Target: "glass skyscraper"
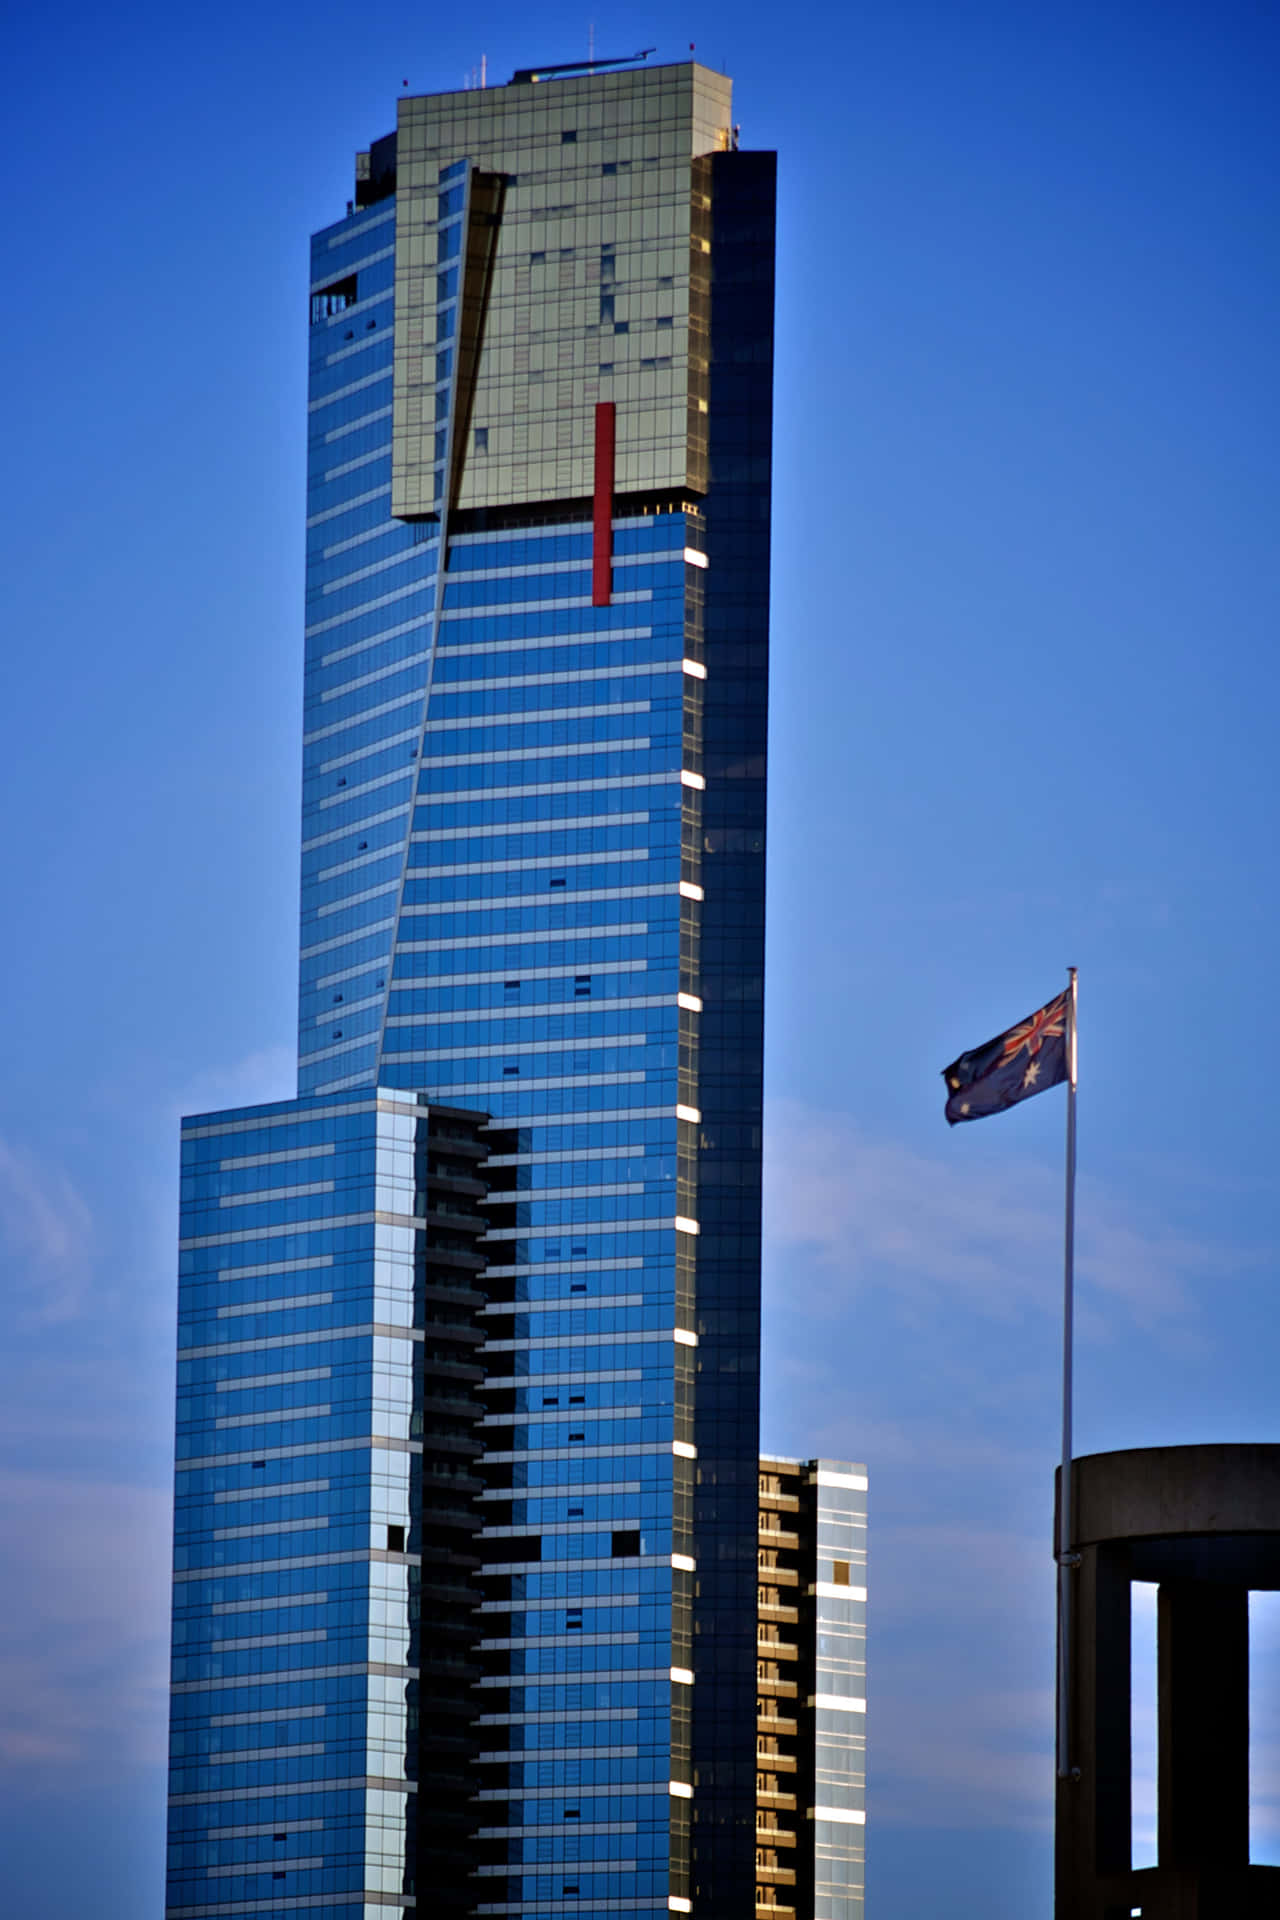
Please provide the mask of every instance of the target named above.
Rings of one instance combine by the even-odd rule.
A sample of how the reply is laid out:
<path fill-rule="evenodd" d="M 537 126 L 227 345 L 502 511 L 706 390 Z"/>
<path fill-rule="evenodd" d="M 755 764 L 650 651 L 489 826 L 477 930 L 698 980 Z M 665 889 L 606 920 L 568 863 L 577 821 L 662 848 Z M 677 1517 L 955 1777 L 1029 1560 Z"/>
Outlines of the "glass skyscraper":
<path fill-rule="evenodd" d="M 464 1915 L 746 1913 L 754 1906 L 759 1259 L 774 157 L 738 150 L 727 79 L 694 65 L 517 75 L 507 87 L 400 100 L 397 129 L 361 154 L 347 216 L 313 239 L 298 1100 L 184 1124 L 169 1913 L 367 1920 L 390 1906 Z"/>

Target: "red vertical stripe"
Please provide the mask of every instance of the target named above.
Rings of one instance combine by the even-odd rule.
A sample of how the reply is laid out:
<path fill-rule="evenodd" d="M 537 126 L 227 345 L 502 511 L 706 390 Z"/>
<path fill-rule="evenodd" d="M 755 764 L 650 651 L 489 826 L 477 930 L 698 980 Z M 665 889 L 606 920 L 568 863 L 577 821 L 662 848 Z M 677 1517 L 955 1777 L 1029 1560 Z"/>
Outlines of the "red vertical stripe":
<path fill-rule="evenodd" d="M 611 598 L 612 552 L 612 517 L 615 469 L 615 403 L 599 402 L 595 408 L 592 598 L 593 606 L 608 606 Z"/>

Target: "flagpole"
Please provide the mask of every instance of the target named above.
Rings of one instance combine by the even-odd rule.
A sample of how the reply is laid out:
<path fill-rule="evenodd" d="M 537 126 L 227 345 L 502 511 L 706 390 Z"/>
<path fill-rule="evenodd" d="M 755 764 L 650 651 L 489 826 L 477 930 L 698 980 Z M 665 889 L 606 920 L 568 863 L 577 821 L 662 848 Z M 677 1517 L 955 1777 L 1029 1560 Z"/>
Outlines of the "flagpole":
<path fill-rule="evenodd" d="M 1072 1466 L 1074 1259 L 1076 1158 L 1077 1028 L 1078 989 L 1076 968 L 1070 967 L 1067 1001 L 1066 1044 L 1067 1088 L 1063 1343 L 1062 1441 L 1057 1559 L 1058 1571 L 1058 1670 L 1057 1775 L 1060 1780 L 1073 1777 L 1070 1752 L 1071 1628 L 1072 1572 L 1077 1559 L 1072 1550 Z"/>

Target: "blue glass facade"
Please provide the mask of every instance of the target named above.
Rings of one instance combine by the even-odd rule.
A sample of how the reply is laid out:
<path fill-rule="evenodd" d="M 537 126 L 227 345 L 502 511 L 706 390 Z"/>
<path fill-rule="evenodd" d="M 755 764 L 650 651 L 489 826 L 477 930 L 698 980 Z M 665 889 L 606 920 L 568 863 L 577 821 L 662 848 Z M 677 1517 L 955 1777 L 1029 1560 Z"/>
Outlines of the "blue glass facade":
<path fill-rule="evenodd" d="M 450 1524 L 449 1507 L 473 1494 L 476 1328 L 481 1145 L 474 1120 L 372 1090 L 194 1118 L 183 1124 L 168 1904 L 170 1914 L 313 1910 L 363 1917 L 370 1906 L 401 1905 L 416 1876 L 420 1690 L 430 1652 L 420 1646 L 423 1591 L 431 1593 L 448 1641 L 449 1597 L 432 1588 L 429 1564 Z M 469 1595 L 453 1611 L 469 1624 Z"/>
<path fill-rule="evenodd" d="M 272 1120 L 301 1154 L 278 1162 L 252 1114 L 201 1120 L 184 1135 L 183 1397 L 177 1583 L 172 1913 L 273 1912 L 353 1900 L 486 1915 L 749 1911 L 752 1877 L 761 1050 L 773 186 L 772 156 L 730 152 L 726 82 L 686 67 L 403 103 L 398 138 L 371 150 L 363 204 L 313 241 L 298 1103 Z M 374 1197 L 413 1130 L 443 1108 L 487 1118 L 487 1231 L 450 1311 L 452 1360 L 433 1334 L 430 1285 L 399 1336 L 382 1330 L 383 1240 L 411 1267 L 449 1239 L 423 1226 L 437 1174 L 464 1214 L 477 1203 L 433 1148 L 395 1206 Z M 271 1759 L 215 1762 L 231 1655 L 213 1608 L 242 1607 L 256 1695 Z M 618 412 L 620 449 L 603 508 L 611 551 L 599 593 L 600 514 L 579 429 L 603 403 Z M 244 1263 L 282 1294 L 263 1349 L 244 1347 L 223 1273 Z M 222 1571 L 209 1520 L 240 1491 L 261 1546 Z M 431 1855 L 413 1787 L 458 1800 L 455 1845 Z M 232 1232 L 267 1222 L 288 1246 L 228 1255 L 233 1182 L 258 1195 Z M 242 1391 L 246 1407 L 282 1418 L 223 1460 L 223 1406 Z M 328 1789 L 329 1735 L 339 1724 L 378 1755 Z M 352 1266 L 345 1294 L 295 1263 L 332 1244 Z M 438 1473 L 458 1511 L 428 1526 L 420 1490 Z M 407 1621 L 417 1614 L 458 1635 L 452 1663 Z M 229 1764 L 272 1806 L 219 1799 Z M 317 1678 L 316 1635 L 341 1646 L 341 1676 Z M 280 1534 L 313 1513 L 325 1522 L 319 1547 L 299 1524 L 301 1566 Z M 320 1442 L 335 1421 L 351 1453 L 340 1476 Z M 393 1403 L 405 1451 L 374 1448 Z M 311 1570 L 341 1535 L 342 1581 Z M 350 1162 L 342 1205 L 326 1161 Z M 403 1552 L 376 1538 L 404 1525 Z M 341 1299 L 341 1349 L 327 1341 Z"/>

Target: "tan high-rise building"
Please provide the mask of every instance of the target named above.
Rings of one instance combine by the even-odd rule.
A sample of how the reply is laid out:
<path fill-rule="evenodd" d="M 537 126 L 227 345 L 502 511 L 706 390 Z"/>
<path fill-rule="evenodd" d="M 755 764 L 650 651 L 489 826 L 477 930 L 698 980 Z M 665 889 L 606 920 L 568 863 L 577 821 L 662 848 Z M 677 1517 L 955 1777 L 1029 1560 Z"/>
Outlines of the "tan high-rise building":
<path fill-rule="evenodd" d="M 775 1920 L 861 1920 L 864 1912 L 866 1701 L 866 1470 L 850 1463 L 762 1456 L 759 1461 L 756 1770 L 756 1914 Z"/>

